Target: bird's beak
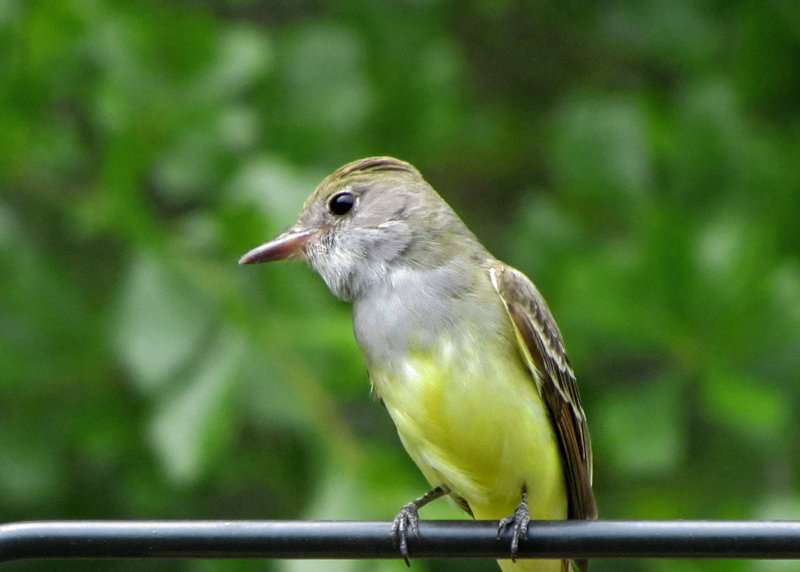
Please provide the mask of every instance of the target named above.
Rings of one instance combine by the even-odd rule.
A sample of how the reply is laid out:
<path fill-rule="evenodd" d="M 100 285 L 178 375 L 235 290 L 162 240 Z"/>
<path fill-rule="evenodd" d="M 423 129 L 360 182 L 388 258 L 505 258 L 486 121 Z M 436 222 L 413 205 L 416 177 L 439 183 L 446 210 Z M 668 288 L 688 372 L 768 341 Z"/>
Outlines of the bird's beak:
<path fill-rule="evenodd" d="M 281 260 L 293 258 L 298 258 L 302 256 L 306 246 L 315 233 L 313 230 L 296 229 L 292 228 L 283 233 L 272 240 L 257 247 L 249 251 L 239 259 L 239 265 Z"/>

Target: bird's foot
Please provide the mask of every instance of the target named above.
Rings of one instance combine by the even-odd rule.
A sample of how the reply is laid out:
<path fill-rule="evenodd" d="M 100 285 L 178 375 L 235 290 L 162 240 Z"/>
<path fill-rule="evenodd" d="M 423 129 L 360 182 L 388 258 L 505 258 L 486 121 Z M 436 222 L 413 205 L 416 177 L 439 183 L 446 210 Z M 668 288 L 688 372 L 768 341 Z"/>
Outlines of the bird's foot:
<path fill-rule="evenodd" d="M 527 537 L 528 526 L 530 521 L 530 517 L 527 502 L 527 493 L 523 491 L 521 501 L 512 514 L 503 518 L 499 521 L 498 532 L 498 539 L 507 528 L 511 528 L 512 532 L 511 547 L 511 560 L 516 562 L 520 540 Z"/>
<path fill-rule="evenodd" d="M 419 525 L 418 506 L 414 500 L 402 507 L 394 519 L 392 524 L 391 533 L 394 543 L 398 547 L 403 558 L 407 566 L 410 566 L 408 548 L 408 537 L 409 529 L 418 538 L 420 537 L 419 530 Z"/>
<path fill-rule="evenodd" d="M 393 521 L 391 531 L 391 535 L 396 546 L 398 546 L 401 554 L 407 566 L 410 566 L 408 547 L 408 537 L 409 529 L 419 539 L 420 539 L 418 510 L 433 500 L 448 494 L 449 490 L 445 485 L 440 485 L 435 488 L 424 495 L 407 504 L 402 507 Z"/>

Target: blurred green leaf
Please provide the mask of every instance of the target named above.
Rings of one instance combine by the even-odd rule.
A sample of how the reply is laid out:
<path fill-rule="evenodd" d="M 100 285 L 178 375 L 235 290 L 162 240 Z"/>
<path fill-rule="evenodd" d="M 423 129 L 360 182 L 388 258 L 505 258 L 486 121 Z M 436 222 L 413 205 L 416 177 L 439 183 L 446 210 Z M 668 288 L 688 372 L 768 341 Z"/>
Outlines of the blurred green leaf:
<path fill-rule="evenodd" d="M 159 403 L 150 424 L 149 431 L 150 440 L 168 476 L 176 482 L 191 482 L 197 479 L 211 459 L 220 453 L 222 446 L 230 443 L 231 398 L 230 393 L 239 371 L 239 363 L 244 356 L 244 345 L 230 332 L 219 334 L 209 348 L 204 348 L 201 358 L 193 363 L 185 380 L 179 380 L 179 386 Z"/>
<path fill-rule="evenodd" d="M 624 392 L 617 392 L 603 396 L 595 411 L 593 428 L 599 451 L 603 452 L 603 464 L 622 475 L 657 475 L 677 470 L 684 458 L 685 414 L 682 410 L 683 394 L 671 378 L 652 380 L 648 385 L 625 388 Z"/>
<path fill-rule="evenodd" d="M 208 303 L 190 283 L 163 262 L 145 254 L 132 260 L 125 280 L 114 322 L 116 329 L 114 337 L 116 349 L 124 364 L 131 370 L 132 378 L 143 392 L 152 392 L 170 381 L 195 353 L 202 350 L 199 346 L 208 332 L 212 317 L 208 311 Z"/>
<path fill-rule="evenodd" d="M 701 388 L 703 401 L 711 418 L 726 425 L 732 430 L 740 434 L 742 438 L 758 443 L 762 446 L 779 443 L 781 435 L 790 430 L 790 421 L 792 417 L 792 408 L 791 401 L 785 393 L 773 383 L 749 376 L 745 373 L 725 367 L 710 367 L 703 377 Z"/>
<path fill-rule="evenodd" d="M 649 154 L 646 118 L 641 103 L 633 99 L 595 97 L 574 98 L 564 106 L 554 140 L 553 152 L 557 177 L 560 185 L 575 195 L 584 208 L 609 209 L 622 215 L 631 203 L 635 205 L 650 188 L 652 179 L 652 171 Z M 609 215 L 603 211 L 594 215 L 604 220 Z"/>

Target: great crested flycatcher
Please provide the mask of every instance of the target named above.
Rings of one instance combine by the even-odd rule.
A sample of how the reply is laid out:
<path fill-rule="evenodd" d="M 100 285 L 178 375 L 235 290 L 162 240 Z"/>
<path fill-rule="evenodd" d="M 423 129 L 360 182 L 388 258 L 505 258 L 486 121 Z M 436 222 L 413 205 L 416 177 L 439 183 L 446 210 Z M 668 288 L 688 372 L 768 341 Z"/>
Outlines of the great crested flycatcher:
<path fill-rule="evenodd" d="M 405 448 L 434 489 L 403 507 L 393 522 L 392 532 L 406 560 L 408 530 L 418 535 L 418 508 L 436 498 L 447 494 L 464 510 L 476 519 L 500 519 L 499 534 L 506 528 L 512 529 L 511 559 L 497 561 L 503 571 L 569 571 L 567 560 L 515 560 L 520 539 L 525 537 L 530 519 L 589 519 L 597 517 L 592 488 L 592 458 L 589 434 L 576 383 L 558 328 L 541 294 L 526 276 L 494 258 L 412 165 L 390 157 L 372 157 L 349 163 L 327 177 L 307 200 L 296 223 L 279 236 L 242 256 L 240 264 L 295 258 L 305 259 L 321 276 L 334 295 L 353 304 L 354 336 L 364 355 L 373 390 L 387 408 Z M 587 561 L 574 562 L 583 571 Z"/>

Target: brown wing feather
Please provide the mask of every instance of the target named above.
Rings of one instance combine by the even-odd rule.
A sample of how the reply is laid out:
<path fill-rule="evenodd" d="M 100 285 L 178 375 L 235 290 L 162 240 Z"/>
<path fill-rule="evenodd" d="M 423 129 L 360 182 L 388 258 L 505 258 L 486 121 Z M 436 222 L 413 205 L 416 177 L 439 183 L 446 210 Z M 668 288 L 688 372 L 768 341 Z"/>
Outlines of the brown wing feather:
<path fill-rule="evenodd" d="M 592 489 L 592 453 L 587 423 L 581 404 L 575 377 L 567 357 L 560 332 L 543 298 L 531 281 L 520 272 L 501 263 L 497 263 L 490 268 L 493 283 L 502 299 L 517 330 L 526 347 L 524 352 L 535 370 L 531 372 L 553 420 L 562 455 L 569 502 L 568 515 L 569 519 L 594 519 L 598 515 Z"/>

